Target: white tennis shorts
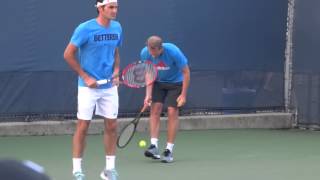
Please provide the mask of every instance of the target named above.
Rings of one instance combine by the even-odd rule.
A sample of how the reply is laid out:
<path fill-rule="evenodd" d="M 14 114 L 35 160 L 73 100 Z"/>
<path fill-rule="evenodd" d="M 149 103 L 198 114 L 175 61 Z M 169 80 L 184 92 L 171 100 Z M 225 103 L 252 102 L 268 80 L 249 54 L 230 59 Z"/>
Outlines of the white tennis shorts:
<path fill-rule="evenodd" d="M 99 89 L 84 87 L 80 87 L 79 85 L 78 90 L 78 109 L 77 118 L 83 120 L 91 120 L 93 116 L 95 110 L 95 114 L 103 117 L 109 119 L 116 119 L 118 115 L 119 99 L 118 94 L 118 90 L 117 86 L 114 86 L 110 88 L 106 89 Z"/>

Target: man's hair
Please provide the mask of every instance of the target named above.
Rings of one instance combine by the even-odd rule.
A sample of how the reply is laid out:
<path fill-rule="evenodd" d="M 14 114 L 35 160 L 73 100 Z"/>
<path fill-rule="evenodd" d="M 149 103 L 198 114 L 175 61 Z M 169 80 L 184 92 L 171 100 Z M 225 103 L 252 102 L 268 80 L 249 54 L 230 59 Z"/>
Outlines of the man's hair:
<path fill-rule="evenodd" d="M 102 0 L 96 0 L 96 4 L 95 4 L 96 6 L 98 2 L 102 3 L 104 1 Z"/>
<path fill-rule="evenodd" d="M 150 36 L 147 40 L 147 43 L 146 41 L 147 46 L 154 48 L 162 49 L 162 45 L 163 41 L 162 41 L 161 37 L 157 36 L 158 35 L 152 35 L 154 36 Z"/>
<path fill-rule="evenodd" d="M 102 3 L 104 1 L 102 0 L 96 0 L 95 6 L 97 6 L 98 2 Z M 97 12 L 99 15 L 99 11 L 97 7 Z"/>

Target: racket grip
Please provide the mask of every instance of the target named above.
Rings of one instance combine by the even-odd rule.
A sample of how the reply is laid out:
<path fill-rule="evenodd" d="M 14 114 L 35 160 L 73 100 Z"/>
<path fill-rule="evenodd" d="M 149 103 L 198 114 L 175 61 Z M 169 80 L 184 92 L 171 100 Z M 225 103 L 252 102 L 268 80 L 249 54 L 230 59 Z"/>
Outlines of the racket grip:
<path fill-rule="evenodd" d="M 96 81 L 98 85 L 101 85 L 106 84 L 110 82 L 111 81 L 107 79 L 104 79 Z"/>
<path fill-rule="evenodd" d="M 150 105 L 149 104 L 145 104 L 141 110 L 140 112 L 143 113 Z"/>

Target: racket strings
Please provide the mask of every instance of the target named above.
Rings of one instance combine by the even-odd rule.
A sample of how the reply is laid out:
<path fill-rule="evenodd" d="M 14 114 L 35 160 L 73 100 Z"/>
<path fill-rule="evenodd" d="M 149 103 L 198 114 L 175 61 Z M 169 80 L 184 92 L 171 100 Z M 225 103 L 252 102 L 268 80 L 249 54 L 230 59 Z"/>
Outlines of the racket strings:
<path fill-rule="evenodd" d="M 130 123 L 121 133 L 118 140 L 118 145 L 119 147 L 123 147 L 127 145 L 128 141 L 129 142 L 133 135 L 135 130 L 135 125 L 132 123 Z"/>
<path fill-rule="evenodd" d="M 132 66 L 128 69 L 127 70 L 125 74 L 123 74 L 123 81 L 129 85 L 129 86 L 136 87 L 143 87 L 147 85 L 148 85 L 154 81 L 157 75 L 157 71 L 154 65 L 149 63 L 140 63 Z"/>

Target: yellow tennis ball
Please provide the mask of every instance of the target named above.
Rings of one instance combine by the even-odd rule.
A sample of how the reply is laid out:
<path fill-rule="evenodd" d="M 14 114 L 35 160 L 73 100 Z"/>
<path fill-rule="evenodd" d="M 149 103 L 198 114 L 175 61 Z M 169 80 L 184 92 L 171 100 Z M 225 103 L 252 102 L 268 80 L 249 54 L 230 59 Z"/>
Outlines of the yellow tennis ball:
<path fill-rule="evenodd" d="M 144 140 L 140 140 L 139 143 L 139 147 L 143 148 L 146 147 L 146 141 Z"/>

